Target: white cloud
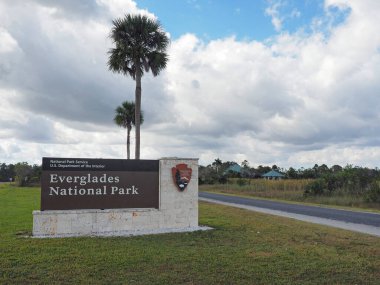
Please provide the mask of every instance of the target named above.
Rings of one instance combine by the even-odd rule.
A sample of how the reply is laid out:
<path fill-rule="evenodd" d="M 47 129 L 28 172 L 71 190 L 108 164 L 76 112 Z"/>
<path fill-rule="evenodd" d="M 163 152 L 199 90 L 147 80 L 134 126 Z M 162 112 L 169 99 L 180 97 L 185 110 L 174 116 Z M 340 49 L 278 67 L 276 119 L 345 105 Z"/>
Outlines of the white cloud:
<path fill-rule="evenodd" d="M 284 32 L 264 43 L 256 41 L 239 41 L 233 37 L 204 42 L 192 34 L 186 34 L 172 42 L 169 52 L 170 60 L 167 68 L 157 79 L 148 74 L 143 77 L 142 107 L 145 112 L 145 120 L 142 130 L 142 157 L 147 158 L 171 156 L 200 157 L 202 163 L 209 163 L 216 157 L 240 162 L 246 158 L 254 167 L 260 164 L 276 164 L 283 167 L 319 164 L 352 164 L 376 166 L 380 158 L 379 136 L 380 82 L 380 36 L 378 32 L 380 7 L 377 1 L 331 1 L 325 1 L 325 7 L 335 6 L 351 10 L 344 22 L 336 26 L 331 26 L 328 38 L 319 27 L 310 36 L 300 32 L 293 34 Z M 106 157 L 125 157 L 125 132 L 112 123 L 115 107 L 125 100 L 134 98 L 134 82 L 129 78 L 110 73 L 107 69 L 107 51 L 111 44 L 108 38 L 112 18 L 128 11 L 150 13 L 139 9 L 133 1 L 111 1 L 99 0 L 88 6 L 82 4 L 76 12 L 68 2 L 58 4 L 54 1 L 30 1 L 27 12 L 22 1 L 0 4 L 0 37 L 7 39 L 0 46 L 6 54 L 0 52 L 0 155 L 0 161 L 30 161 L 38 164 L 42 156 Z M 272 10 L 267 12 L 272 17 L 281 17 L 276 12 L 281 2 L 272 2 Z M 15 20 L 5 16 L 16 12 L 21 16 Z"/>
<path fill-rule="evenodd" d="M 267 15 L 271 17 L 271 21 L 274 27 L 277 32 L 281 31 L 282 27 L 283 19 L 280 15 L 279 8 L 283 5 L 282 2 L 283 1 L 269 1 L 270 6 L 265 9 L 266 16 Z"/>
<path fill-rule="evenodd" d="M 325 0 L 324 5 L 324 7 L 326 10 L 331 7 L 336 7 L 342 10 L 349 8 L 352 4 L 353 4 L 352 1 L 342 0 Z M 351 5 L 349 3 L 347 2 L 351 2 Z"/>
<path fill-rule="evenodd" d="M 18 46 L 17 42 L 8 31 L 1 27 L 0 28 L 0 54 L 3 53 L 8 53 L 14 51 Z"/>
<path fill-rule="evenodd" d="M 96 2 L 99 6 L 104 7 L 109 11 L 113 18 L 114 17 L 122 17 L 126 14 L 130 13 L 135 14 L 140 14 L 148 16 L 154 18 L 156 18 L 156 16 L 148 11 L 144 9 L 139 9 L 134 1 L 130 0 L 96 0 Z"/>
<path fill-rule="evenodd" d="M 301 12 L 296 8 L 292 8 L 292 10 L 286 12 L 282 11 L 290 4 L 286 1 L 278 0 L 267 0 L 267 4 L 268 6 L 265 10 L 266 15 L 271 17 L 271 22 L 276 32 L 281 32 L 283 29 L 283 25 L 286 20 L 291 19 L 298 18 L 301 16 Z"/>
<path fill-rule="evenodd" d="M 329 38 L 318 32 L 308 36 L 301 34 L 282 34 L 272 40 L 270 45 L 266 46 L 258 42 L 240 42 L 232 38 L 223 39 L 205 44 L 192 35 L 185 35 L 173 44 L 171 62 L 167 72 L 170 89 L 174 100 L 173 105 L 177 114 L 176 121 L 183 129 L 182 135 L 187 132 L 191 135 L 185 138 L 190 140 L 194 133 L 206 135 L 209 144 L 202 152 L 228 159 L 236 158 L 242 149 L 247 158 L 257 162 L 280 161 L 287 165 L 295 163 L 293 157 L 301 151 L 303 160 L 297 155 L 298 160 L 310 163 L 306 155 L 310 151 L 317 153 L 326 149 L 341 149 L 340 162 L 348 162 L 359 163 L 359 159 L 352 159 L 351 154 L 359 148 L 364 159 L 375 153 L 372 146 L 368 146 L 378 141 L 377 134 L 380 130 L 378 126 L 380 99 L 377 95 L 380 89 L 376 75 L 380 75 L 379 49 L 380 44 L 379 35 L 375 30 L 379 21 L 374 14 L 372 18 L 361 19 L 356 16 L 363 13 L 362 9 L 371 9 L 368 1 L 367 5 L 357 6 L 358 11 L 353 10 L 344 24 L 334 28 Z M 263 144 L 271 145 L 267 153 L 262 147 Z M 372 165 L 376 159 L 361 160 Z M 192 84 L 196 80 L 199 84 L 199 88 L 195 89 Z M 329 161 L 328 155 L 320 156 Z M 314 159 L 317 155 L 308 157 Z M 352 151 L 345 151 L 348 147 Z"/>

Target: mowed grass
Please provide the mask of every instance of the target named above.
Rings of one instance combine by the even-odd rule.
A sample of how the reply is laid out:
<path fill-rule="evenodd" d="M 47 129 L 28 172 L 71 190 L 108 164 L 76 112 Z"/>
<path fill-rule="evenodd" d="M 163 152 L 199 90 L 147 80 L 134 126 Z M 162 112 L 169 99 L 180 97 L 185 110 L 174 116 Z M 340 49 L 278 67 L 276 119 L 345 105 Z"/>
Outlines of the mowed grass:
<path fill-rule="evenodd" d="M 0 189 L 0 284 L 380 284 L 380 238 L 326 227 L 219 205 L 200 203 L 200 224 L 213 227 L 214 230 L 202 232 L 167 234 L 133 237 L 36 239 L 24 236 L 32 232 L 32 210 L 38 209 L 40 191 L 34 187 L 24 189 L 5 186 Z"/>

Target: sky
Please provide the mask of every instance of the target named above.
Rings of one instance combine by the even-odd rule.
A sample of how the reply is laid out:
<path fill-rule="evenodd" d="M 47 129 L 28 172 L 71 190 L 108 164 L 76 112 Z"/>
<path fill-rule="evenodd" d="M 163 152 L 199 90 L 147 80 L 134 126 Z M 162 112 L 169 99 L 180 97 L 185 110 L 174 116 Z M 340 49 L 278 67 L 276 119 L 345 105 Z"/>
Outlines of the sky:
<path fill-rule="evenodd" d="M 168 67 L 156 77 L 145 73 L 142 82 L 142 105 L 144 120 L 141 130 L 141 159 L 172 157 L 199 158 L 199 164 L 206 165 L 219 158 L 223 161 L 249 162 L 251 166 L 276 164 L 281 167 L 311 167 L 316 164 L 380 167 L 380 16 L 380 0 L 242 0 L 236 1 L 218 0 L 80 0 L 0 0 L 0 162 L 13 163 L 24 161 L 41 165 L 42 157 L 107 158 L 126 158 L 126 130 L 115 125 L 113 121 L 116 107 L 126 100 L 134 101 L 135 82 L 131 78 L 110 72 L 107 67 L 108 51 L 113 45 L 109 35 L 113 20 L 130 13 L 146 15 L 160 21 L 171 40 Z M 134 136 L 132 131 L 132 154 Z"/>

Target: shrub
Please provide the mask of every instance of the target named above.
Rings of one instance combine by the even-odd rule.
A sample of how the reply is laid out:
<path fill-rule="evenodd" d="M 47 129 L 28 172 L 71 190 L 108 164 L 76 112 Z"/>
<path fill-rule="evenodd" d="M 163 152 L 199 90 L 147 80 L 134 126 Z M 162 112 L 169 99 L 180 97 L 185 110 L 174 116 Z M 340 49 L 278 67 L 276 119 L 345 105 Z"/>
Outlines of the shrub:
<path fill-rule="evenodd" d="M 370 187 L 369 190 L 366 194 L 365 198 L 366 202 L 380 202 L 380 187 L 378 182 L 373 182 Z"/>
<path fill-rule="evenodd" d="M 32 167 L 25 162 L 21 163 L 17 163 L 15 166 L 15 175 L 16 173 L 15 181 L 17 186 L 21 186 L 21 187 L 25 186 L 29 183 L 30 177 L 29 177 L 32 172 Z"/>
<path fill-rule="evenodd" d="M 227 177 L 224 175 L 222 176 L 220 176 L 218 180 L 220 184 L 226 184 L 228 181 Z"/>
<path fill-rule="evenodd" d="M 248 185 L 247 184 L 247 180 L 245 179 L 240 178 L 237 180 L 237 184 L 240 186 Z"/>
<path fill-rule="evenodd" d="M 304 194 L 305 196 L 314 195 L 320 195 L 324 194 L 326 187 L 326 183 L 324 179 L 318 179 L 313 181 L 307 185 Z"/>

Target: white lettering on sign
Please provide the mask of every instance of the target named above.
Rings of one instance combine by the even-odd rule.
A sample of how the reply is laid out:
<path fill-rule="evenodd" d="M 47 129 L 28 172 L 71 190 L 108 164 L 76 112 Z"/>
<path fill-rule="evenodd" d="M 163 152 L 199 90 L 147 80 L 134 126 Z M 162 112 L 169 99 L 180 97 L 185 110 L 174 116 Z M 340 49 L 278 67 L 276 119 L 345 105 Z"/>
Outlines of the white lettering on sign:
<path fill-rule="evenodd" d="M 90 183 L 94 183 L 113 184 L 120 182 L 120 177 L 105 174 L 97 175 L 97 176 L 90 174 L 79 176 L 62 175 L 54 174 L 50 174 L 50 184 L 59 184 L 64 183 L 73 184 L 73 186 L 63 188 L 59 186 L 54 187 L 50 186 L 49 189 L 49 196 L 73 196 L 96 195 L 107 195 L 108 193 L 111 195 L 139 195 L 138 188 L 134 185 L 126 187 L 121 187 L 111 186 L 110 191 L 108 191 L 108 185 L 105 185 L 100 188 L 88 188 L 83 187 Z"/>
<path fill-rule="evenodd" d="M 58 186 L 54 187 L 49 186 L 49 196 L 68 196 L 101 195 L 107 195 L 108 193 L 112 195 L 139 195 L 138 188 L 134 185 L 127 187 L 120 187 L 112 186 L 109 192 L 108 187 L 105 185 L 99 188 L 81 188 L 77 186 L 70 187 L 64 188 Z"/>
<path fill-rule="evenodd" d="M 94 176 L 90 174 L 88 174 L 84 176 L 64 176 L 56 174 L 50 174 L 50 183 L 78 183 L 82 186 L 84 186 L 89 183 L 119 183 L 120 179 L 119 176 L 109 176 L 106 174 L 101 175 L 100 177 L 98 176 Z"/>
<path fill-rule="evenodd" d="M 130 195 L 130 194 L 134 195 L 138 195 L 139 193 L 137 192 L 138 188 L 133 185 L 131 187 L 127 188 L 112 186 L 111 189 L 111 193 L 112 195 L 116 194 L 123 195 Z"/>

